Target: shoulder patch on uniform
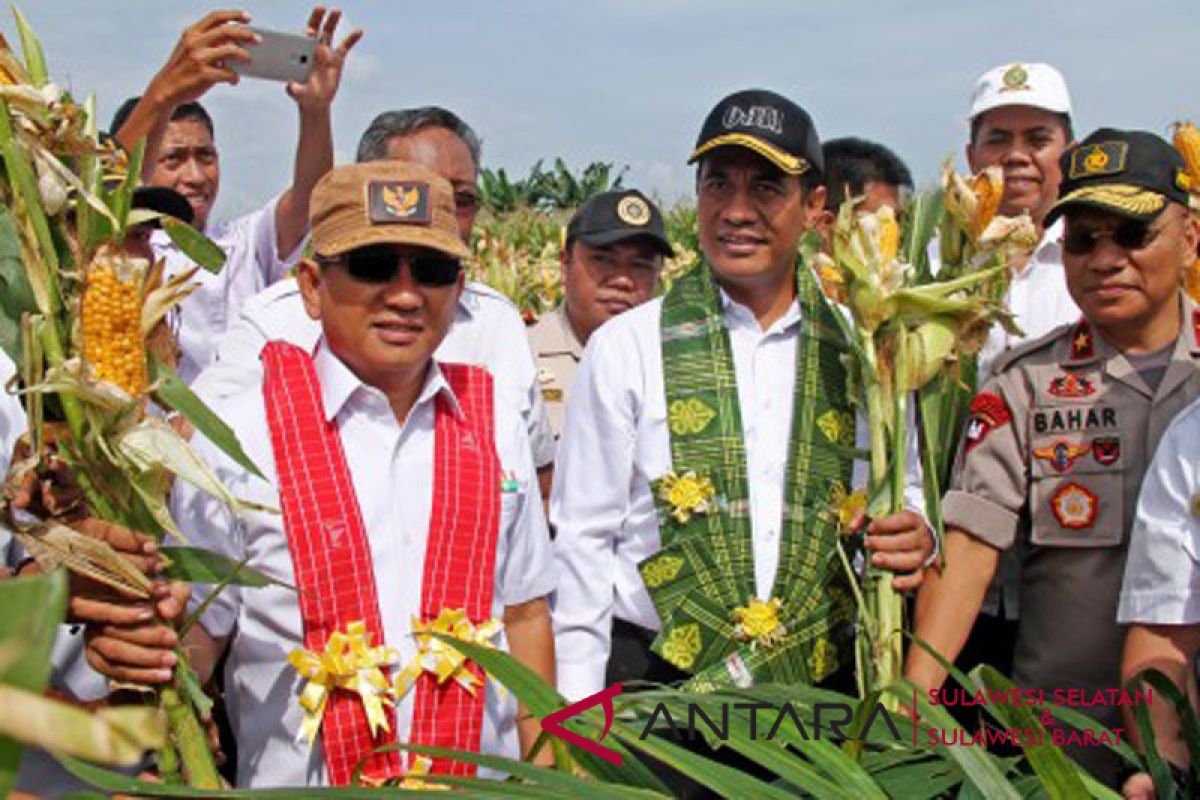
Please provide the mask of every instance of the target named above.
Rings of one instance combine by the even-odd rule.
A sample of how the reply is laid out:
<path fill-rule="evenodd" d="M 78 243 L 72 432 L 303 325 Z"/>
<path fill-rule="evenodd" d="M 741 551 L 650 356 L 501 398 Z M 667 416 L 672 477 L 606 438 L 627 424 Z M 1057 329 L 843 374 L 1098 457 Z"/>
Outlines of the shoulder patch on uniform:
<path fill-rule="evenodd" d="M 965 449 L 968 453 L 994 430 L 1008 423 L 1011 419 L 1011 414 L 1002 396 L 994 392 L 984 391 L 976 395 L 970 406 L 970 415 L 966 429 Z"/>
<path fill-rule="evenodd" d="M 996 375 L 1012 366 L 1014 362 L 1031 354 L 1048 348 L 1057 342 L 1072 325 L 1064 324 L 1037 338 L 1023 342 L 1001 353 L 993 362 L 991 369 L 991 374 Z"/>

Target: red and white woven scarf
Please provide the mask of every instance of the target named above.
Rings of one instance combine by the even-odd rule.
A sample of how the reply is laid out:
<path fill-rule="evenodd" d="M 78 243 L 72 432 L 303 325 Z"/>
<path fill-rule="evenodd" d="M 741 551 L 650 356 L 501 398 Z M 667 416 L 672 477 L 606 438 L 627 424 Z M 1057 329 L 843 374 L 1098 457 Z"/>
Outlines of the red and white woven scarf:
<path fill-rule="evenodd" d="M 263 390 L 278 478 L 283 517 L 295 574 L 307 649 L 320 653 L 330 636 L 361 619 L 373 644 L 383 644 L 383 630 L 367 535 L 336 424 L 325 419 L 319 383 L 310 353 L 283 342 L 270 342 L 262 352 L 265 374 Z M 422 591 L 421 617 L 429 621 L 445 608 L 463 609 L 476 625 L 491 616 L 496 548 L 500 517 L 500 463 L 495 450 L 492 378 L 484 369 L 460 365 L 440 365 L 464 413 L 457 415 L 445 395 L 436 399 L 434 492 Z M 470 751 L 479 750 L 486 693 L 482 670 L 472 662 L 469 667 L 482 682 L 473 695 L 453 680 L 441 685 L 427 672 L 416 682 L 411 742 Z M 348 785 L 355 765 L 370 755 L 362 774 L 373 782 L 401 775 L 399 753 L 371 753 L 376 748 L 395 741 L 395 732 L 372 738 L 363 706 L 352 693 L 335 691 L 320 727 L 329 780 L 334 786 Z M 432 772 L 473 775 L 474 766 L 435 758 Z"/>

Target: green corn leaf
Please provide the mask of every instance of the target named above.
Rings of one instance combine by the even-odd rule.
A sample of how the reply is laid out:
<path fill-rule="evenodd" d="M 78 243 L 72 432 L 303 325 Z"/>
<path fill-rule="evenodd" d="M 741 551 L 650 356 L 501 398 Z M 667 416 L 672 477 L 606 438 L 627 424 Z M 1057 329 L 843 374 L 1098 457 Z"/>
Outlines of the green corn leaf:
<path fill-rule="evenodd" d="M 50 574 L 0 581 L 0 685 L 16 690 L 41 693 L 50 675 L 50 655 L 54 640 L 65 613 L 67 594 L 67 576 L 63 569 Z M 0 729 L 0 797 L 7 797 L 15 784 L 24 748 Z M 3 712 L 0 717 L 11 718 L 14 713 L 6 703 L 0 703 Z"/>
<path fill-rule="evenodd" d="M 917 193 L 910 200 L 904 211 L 904 221 L 903 242 L 901 250 L 903 260 L 916 268 L 918 283 L 927 283 L 933 280 L 931 265 L 928 253 L 930 244 L 937 231 L 944 212 L 944 190 L 939 189 L 931 191 Z"/>
<path fill-rule="evenodd" d="M 246 454 L 233 430 L 204 404 L 202 400 L 181 380 L 173 368 L 156 357 L 152 357 L 150 365 L 150 378 L 155 387 L 155 399 L 162 405 L 181 414 L 204 436 L 238 464 L 257 477 L 266 479 L 261 471 Z"/>
<path fill-rule="evenodd" d="M 161 221 L 163 229 L 171 240 L 187 257 L 210 273 L 218 274 L 226 263 L 226 253 L 210 239 L 190 225 L 170 217 L 163 217 Z"/>
<path fill-rule="evenodd" d="M 108 199 L 116 222 L 116 228 L 123 236 L 128 226 L 128 220 L 133 200 L 133 194 L 140 181 L 140 177 L 145 151 L 145 141 L 141 140 L 137 143 L 129 157 L 128 170 L 125 178 Z"/>
<path fill-rule="evenodd" d="M 9 209 L 0 209 L 0 348 L 18 365 L 22 363 L 21 320 L 24 313 L 36 313 L 38 308 L 23 262 L 16 227 Z"/>
<path fill-rule="evenodd" d="M 262 573 L 221 554 L 199 548 L 173 546 L 160 548 L 160 553 L 172 562 L 163 572 L 163 576 L 175 580 L 203 584 L 225 583 L 231 585 L 255 588 L 277 585 L 295 591 L 294 587 L 268 577 Z"/>
<path fill-rule="evenodd" d="M 1039 731 L 1038 742 L 1026 744 L 1022 751 L 1041 780 L 1042 787 L 1052 800 L 1069 800 L 1073 798 L 1086 796 L 1088 793 L 1078 773 L 1078 769 L 1062 751 L 1050 741 L 1042 724 L 1029 707 L 1003 703 L 995 704 L 995 710 L 1000 717 L 1006 730 Z M 982 665 L 972 672 L 989 690 L 1007 690 L 1015 688 L 1015 684 L 989 665 Z"/>
<path fill-rule="evenodd" d="M 36 87 L 40 88 L 48 82 L 48 72 L 42 47 L 40 41 L 19 9 L 14 4 L 13 9 L 14 15 L 30 81 Z"/>

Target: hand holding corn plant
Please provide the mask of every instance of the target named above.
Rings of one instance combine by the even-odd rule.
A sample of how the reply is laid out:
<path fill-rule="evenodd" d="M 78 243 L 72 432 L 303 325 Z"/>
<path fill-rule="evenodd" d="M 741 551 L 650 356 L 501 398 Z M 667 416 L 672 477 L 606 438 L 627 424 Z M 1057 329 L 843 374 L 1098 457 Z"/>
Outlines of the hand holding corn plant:
<path fill-rule="evenodd" d="M 992 323 L 1013 324 L 1000 300 L 1007 284 L 1007 259 L 1036 245 L 1037 233 L 1028 215 L 1012 218 L 996 215 L 1003 188 L 1000 168 L 991 168 L 967 182 L 946 163 L 941 193 L 914 198 L 905 248 L 901 248 L 901 229 L 894 210 L 886 206 L 873 213 L 859 213 L 853 199 L 842 205 L 833 231 L 832 256 L 819 255 L 815 263 L 826 294 L 849 311 L 844 330 L 851 345 L 851 384 L 868 416 L 870 435 L 869 515 L 881 516 L 902 510 L 909 396 L 937 377 L 956 373 L 962 357 L 980 349 Z M 856 653 L 860 692 L 886 688 L 902 675 L 903 600 L 893 588 L 890 575 L 867 566 L 859 599 L 859 631 Z M 934 277 L 925 254 L 940 217 L 942 264 Z M 937 504 L 939 491 L 927 492 L 927 503 Z"/>
<path fill-rule="evenodd" d="M 92 101 L 83 105 L 49 81 L 41 46 L 19 12 L 15 12 L 25 60 L 19 60 L 0 36 L 0 285 L 0 344 L 15 361 L 28 419 L 29 456 L 14 465 L 8 480 L 18 484 L 45 464 L 52 451 L 72 468 L 92 515 L 159 538 L 168 533 L 179 535 L 166 508 L 171 480 L 184 479 L 236 507 L 242 507 L 161 415 L 148 412 L 151 404 L 178 413 L 233 458 L 256 472 L 229 429 L 179 381 L 171 367 L 175 345 L 164 321 L 171 309 L 189 294 L 195 269 L 164 281 L 164 265 L 133 256 L 123 243 L 131 228 L 162 215 L 130 209 L 141 158 L 140 150 L 130 157 L 97 136 Z M 52 517 L 41 519 L 3 504 L 0 517 L 45 571 L 64 565 L 137 600 L 150 598 L 150 580 L 103 543 L 86 537 Z M 195 712 L 209 704 L 181 651 L 172 684 L 160 690 L 158 698 L 171 724 L 171 741 L 160 753 L 160 768 L 168 781 L 182 777 L 198 787 L 217 788 L 221 783 Z M 173 560 L 168 575 L 186 581 L 204 572 L 207 580 L 247 582 L 246 571 L 211 554 L 186 548 L 162 549 Z M 185 224 L 163 216 L 159 223 L 196 263 L 218 269 L 224 255 Z"/>

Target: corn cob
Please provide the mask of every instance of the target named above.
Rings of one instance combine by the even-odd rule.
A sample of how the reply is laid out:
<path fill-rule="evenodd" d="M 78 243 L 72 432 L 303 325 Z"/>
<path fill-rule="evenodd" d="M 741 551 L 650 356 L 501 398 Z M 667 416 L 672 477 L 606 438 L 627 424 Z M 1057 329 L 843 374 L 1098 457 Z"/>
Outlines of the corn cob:
<path fill-rule="evenodd" d="M 973 180 L 971 188 L 977 202 L 975 212 L 972 219 L 971 236 L 972 240 L 978 242 L 982 235 L 998 212 L 1003 192 L 1003 179 L 1001 170 L 996 167 L 990 167 L 980 172 Z"/>
<path fill-rule="evenodd" d="M 1173 143 L 1175 147 L 1183 157 L 1191 180 L 1193 190 L 1200 190 L 1200 132 L 1195 125 L 1189 122 L 1180 122 L 1175 124 L 1174 129 Z"/>
<path fill-rule="evenodd" d="M 144 276 L 144 262 L 116 259 L 100 254 L 87 271 L 81 311 L 83 355 L 98 379 L 114 384 L 132 396 L 144 393 L 148 383 L 145 344 L 141 329 L 142 283 Z"/>
<path fill-rule="evenodd" d="M 877 214 L 879 221 L 879 239 L 880 261 L 882 266 L 888 265 L 896 258 L 899 251 L 900 231 L 893 209 L 889 206 L 884 206 L 878 210 Z"/>

